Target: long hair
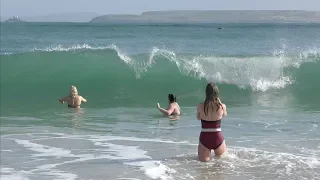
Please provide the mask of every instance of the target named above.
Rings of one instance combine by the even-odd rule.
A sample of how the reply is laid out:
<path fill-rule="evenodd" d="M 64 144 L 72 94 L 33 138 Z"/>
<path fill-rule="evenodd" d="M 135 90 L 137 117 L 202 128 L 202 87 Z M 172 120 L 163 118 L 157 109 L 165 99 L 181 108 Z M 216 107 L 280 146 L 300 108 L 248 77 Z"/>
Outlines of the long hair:
<path fill-rule="evenodd" d="M 211 106 L 213 112 L 216 107 L 216 111 L 218 111 L 220 108 L 221 104 L 219 100 L 218 101 L 219 90 L 217 86 L 213 83 L 208 83 L 206 87 L 206 98 L 204 102 L 204 111 L 205 115 L 208 115 L 209 107 Z"/>

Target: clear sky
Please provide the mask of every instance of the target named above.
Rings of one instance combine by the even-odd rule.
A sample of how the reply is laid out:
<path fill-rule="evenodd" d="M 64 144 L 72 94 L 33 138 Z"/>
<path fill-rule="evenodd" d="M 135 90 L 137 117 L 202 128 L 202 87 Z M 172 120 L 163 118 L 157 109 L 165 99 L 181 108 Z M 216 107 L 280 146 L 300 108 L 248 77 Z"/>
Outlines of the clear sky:
<path fill-rule="evenodd" d="M 10 16 L 14 15 L 27 16 L 31 16 L 46 15 L 51 13 L 72 12 L 93 12 L 101 14 L 121 14 L 126 13 L 135 14 L 139 14 L 144 11 L 165 10 L 320 10 L 320 0 L 0 0 L 1 4 L 1 16 Z"/>

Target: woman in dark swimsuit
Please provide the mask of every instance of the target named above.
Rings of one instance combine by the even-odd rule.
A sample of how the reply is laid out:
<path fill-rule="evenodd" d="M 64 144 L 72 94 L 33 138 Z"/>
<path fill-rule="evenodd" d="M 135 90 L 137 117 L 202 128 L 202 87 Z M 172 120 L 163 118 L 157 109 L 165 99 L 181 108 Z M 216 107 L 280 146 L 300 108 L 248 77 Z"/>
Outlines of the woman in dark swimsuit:
<path fill-rule="evenodd" d="M 206 98 L 204 103 L 200 103 L 197 107 L 197 120 L 201 120 L 202 128 L 199 139 L 198 152 L 198 157 L 200 161 L 210 161 L 211 157 L 211 150 L 214 150 L 215 156 L 220 156 L 225 153 L 227 149 L 221 129 L 220 125 L 221 123 L 222 117 L 227 115 L 226 105 L 221 102 L 218 96 L 219 92 L 218 87 L 213 83 L 208 83 L 206 89 Z"/>

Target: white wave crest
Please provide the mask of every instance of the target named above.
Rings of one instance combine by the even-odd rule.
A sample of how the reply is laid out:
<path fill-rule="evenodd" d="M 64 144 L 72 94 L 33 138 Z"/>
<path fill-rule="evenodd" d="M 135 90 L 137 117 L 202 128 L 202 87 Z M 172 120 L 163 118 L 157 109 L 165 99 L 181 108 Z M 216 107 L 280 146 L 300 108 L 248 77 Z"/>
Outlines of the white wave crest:
<path fill-rule="evenodd" d="M 1 52 L 0 55 L 3 55 L 8 56 L 14 53 L 5 52 Z"/>
<path fill-rule="evenodd" d="M 30 51 L 32 52 L 66 52 L 70 51 L 85 50 L 99 50 L 108 49 L 112 49 L 112 45 L 105 47 L 94 47 L 87 44 L 77 44 L 75 45 L 68 46 L 58 45 L 52 45 L 48 47 L 44 48 L 39 48 L 35 47 L 35 48 Z"/>
<path fill-rule="evenodd" d="M 148 60 L 143 67 L 143 72 L 146 72 L 148 68 L 153 65 L 159 56 L 163 56 L 170 61 L 175 63 L 180 72 L 186 75 L 201 79 L 206 79 L 207 81 L 219 83 L 232 84 L 236 85 L 241 88 L 248 87 L 255 91 L 266 91 L 272 89 L 281 89 L 293 83 L 294 83 L 294 78 L 285 73 L 285 68 L 291 67 L 295 68 L 299 68 L 302 63 L 311 62 L 320 57 L 320 51 L 316 48 L 310 48 L 295 55 L 286 54 L 283 50 L 276 52 L 274 52 L 272 56 L 239 57 L 224 57 L 212 55 L 200 55 L 196 56 L 188 55 L 178 55 L 171 51 L 157 48 L 153 48 L 151 52 Z"/>
<path fill-rule="evenodd" d="M 135 71 L 136 78 L 138 79 L 160 60 L 166 59 L 175 64 L 178 70 L 184 75 L 191 76 L 200 79 L 205 79 L 211 82 L 230 84 L 236 85 L 241 88 L 245 88 L 248 87 L 255 91 L 266 91 L 272 89 L 281 89 L 286 87 L 294 82 L 294 78 L 284 72 L 286 68 L 299 68 L 302 63 L 311 62 L 320 58 L 320 49 L 315 47 L 304 50 L 298 51 L 294 54 L 290 54 L 286 53 L 285 48 L 275 51 L 271 55 L 248 57 L 224 57 L 213 55 L 195 55 L 178 54 L 172 51 L 155 47 L 152 48 L 148 57 L 141 55 L 129 55 L 114 44 L 100 47 L 94 47 L 87 44 L 79 44 L 66 47 L 61 45 L 53 46 L 43 49 L 34 49 L 31 51 L 43 51 L 47 52 L 58 51 L 98 50 L 103 50 L 105 49 L 114 50 L 120 59 Z"/>

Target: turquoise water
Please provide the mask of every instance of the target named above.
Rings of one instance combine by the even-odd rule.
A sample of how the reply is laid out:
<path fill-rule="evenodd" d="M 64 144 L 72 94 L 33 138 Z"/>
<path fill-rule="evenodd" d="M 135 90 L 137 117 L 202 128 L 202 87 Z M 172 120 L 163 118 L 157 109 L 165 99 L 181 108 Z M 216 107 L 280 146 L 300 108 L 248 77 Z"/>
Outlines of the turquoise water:
<path fill-rule="evenodd" d="M 65 23 L 35 23 L 9 24 L 1 23 L 1 81 L 1 179 L 168 179 L 317 179 L 320 175 L 320 136 L 319 132 L 320 116 L 320 70 L 320 24 L 246 24 L 138 25 L 132 24 L 120 25 Z M 223 131 L 229 151 L 226 157 L 206 163 L 197 162 L 197 147 L 200 125 L 195 117 L 196 105 L 204 99 L 204 88 L 208 81 L 217 83 L 221 92 L 221 99 L 228 107 L 228 115 L 223 121 Z M 168 93 L 175 93 L 183 112 L 179 121 L 170 121 L 159 113 L 155 107 L 158 101 L 164 108 L 167 102 L 166 97 Z M 67 94 L 70 85 L 75 85 L 79 91 L 88 101 L 80 110 L 69 109 L 58 103 L 57 99 Z M 216 29 L 222 25 L 225 29 Z"/>

